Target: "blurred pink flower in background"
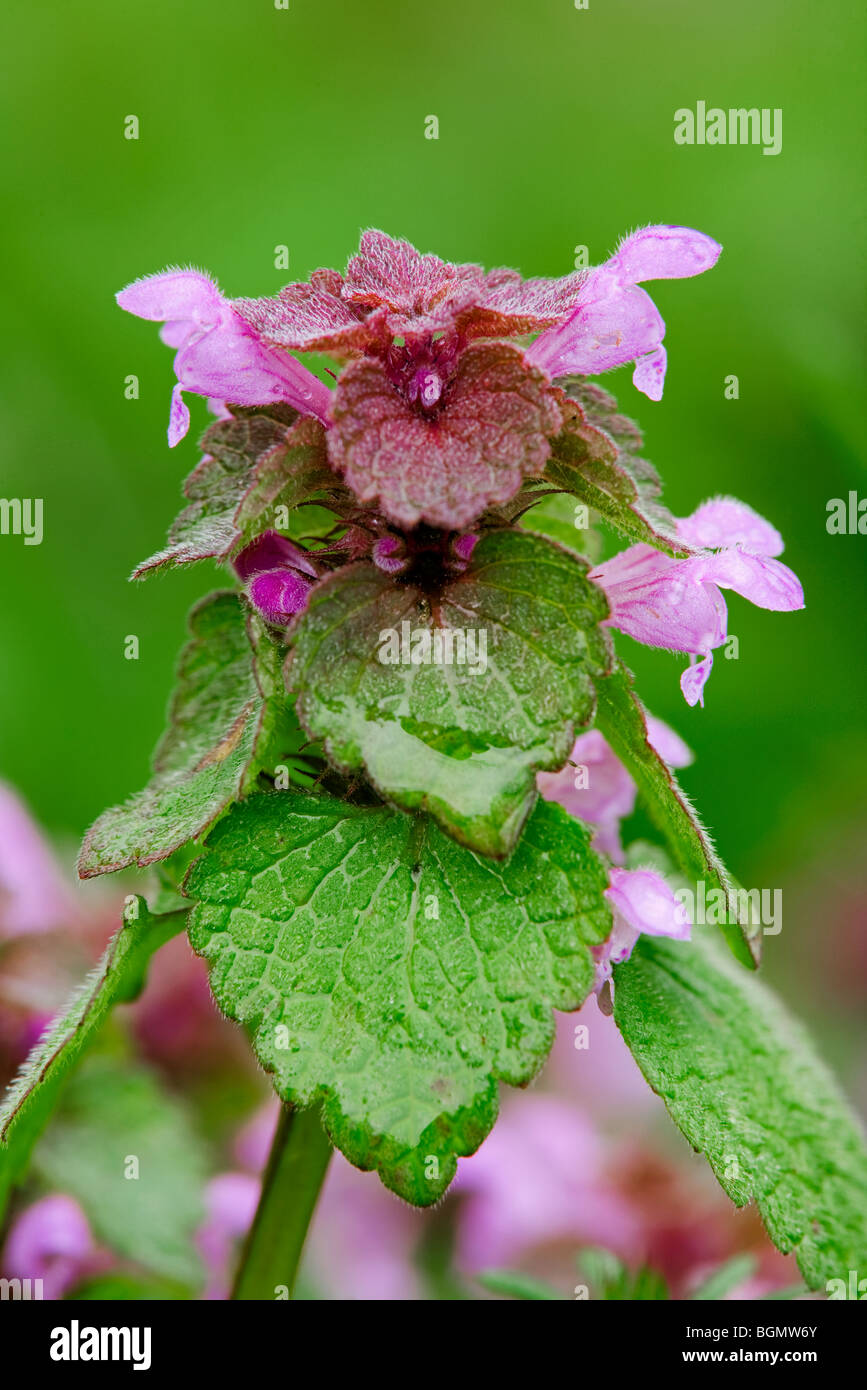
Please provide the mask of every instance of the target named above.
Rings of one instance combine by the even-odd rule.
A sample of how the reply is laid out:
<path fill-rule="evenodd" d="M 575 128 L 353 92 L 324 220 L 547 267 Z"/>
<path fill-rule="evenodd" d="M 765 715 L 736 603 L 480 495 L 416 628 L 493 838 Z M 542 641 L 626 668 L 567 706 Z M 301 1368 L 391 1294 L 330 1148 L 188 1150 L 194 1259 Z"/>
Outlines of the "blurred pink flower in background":
<path fill-rule="evenodd" d="M 0 782 L 0 938 L 11 938 L 32 933 L 46 932 L 68 926 L 78 918 L 78 910 L 69 887 L 64 881 L 54 856 L 20 797 L 6 784 Z"/>
<path fill-rule="evenodd" d="M 2 1268 L 6 1279 L 42 1280 L 42 1297 L 46 1300 L 58 1300 L 86 1278 L 104 1270 L 111 1261 L 111 1256 L 98 1250 L 84 1212 L 72 1198 L 61 1194 L 52 1194 L 41 1199 L 22 1212 L 13 1223 L 4 1247 Z"/>
<path fill-rule="evenodd" d="M 205 1265 L 207 1280 L 203 1298 L 209 1300 L 224 1300 L 230 1297 L 234 1267 L 240 1246 L 253 1220 L 259 1199 L 261 1183 L 257 1177 L 245 1172 L 224 1172 L 211 1179 L 205 1188 L 206 1220 L 196 1236 L 196 1243 Z"/>

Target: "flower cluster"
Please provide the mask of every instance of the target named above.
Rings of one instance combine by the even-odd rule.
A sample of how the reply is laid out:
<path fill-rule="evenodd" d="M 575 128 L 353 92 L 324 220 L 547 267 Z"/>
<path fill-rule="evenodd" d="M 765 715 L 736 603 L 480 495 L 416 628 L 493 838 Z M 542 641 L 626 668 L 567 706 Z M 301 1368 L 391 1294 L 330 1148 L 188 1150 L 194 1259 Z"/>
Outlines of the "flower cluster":
<path fill-rule="evenodd" d="M 212 279 L 197 271 L 172 270 L 134 282 L 117 296 L 121 307 L 141 317 L 162 322 L 162 339 L 177 350 L 169 433 L 170 445 L 180 442 L 190 426 L 184 391 L 240 406 L 282 401 L 327 426 L 329 460 L 363 504 L 376 504 L 393 523 L 408 528 L 420 522 L 451 529 L 466 529 L 488 506 L 509 501 L 526 477 L 540 473 L 562 421 L 554 381 L 577 374 L 595 374 L 635 360 L 634 384 L 653 399 L 660 399 L 665 372 L 664 323 L 640 281 L 696 275 L 714 265 L 721 247 L 709 237 L 689 229 L 657 225 L 632 234 L 604 265 L 557 279 L 522 279 L 516 271 L 447 263 L 377 231 L 366 231 L 344 277 L 334 270 L 317 270 L 309 282 L 289 285 L 273 299 L 225 299 Z M 291 351 L 327 352 L 345 363 L 332 393 Z M 515 342 L 536 335 L 530 347 Z"/>

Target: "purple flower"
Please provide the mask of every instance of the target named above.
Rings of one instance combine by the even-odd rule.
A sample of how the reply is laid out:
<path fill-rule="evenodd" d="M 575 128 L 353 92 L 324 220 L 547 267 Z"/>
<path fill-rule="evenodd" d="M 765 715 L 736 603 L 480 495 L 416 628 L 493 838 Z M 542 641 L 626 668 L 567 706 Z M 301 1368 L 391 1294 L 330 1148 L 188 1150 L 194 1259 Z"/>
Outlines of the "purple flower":
<path fill-rule="evenodd" d="M 590 577 L 605 590 L 611 611 L 606 623 L 648 645 L 690 653 L 691 663 L 681 678 L 681 688 L 689 705 L 703 704 L 703 689 L 713 665 L 712 651 L 726 642 L 728 615 L 721 588 L 730 588 L 756 605 L 774 611 L 792 611 L 804 607 L 803 589 L 795 574 L 775 558 L 784 548 L 778 531 L 746 505 L 729 497 L 706 501 L 691 517 L 677 521 L 677 534 L 689 547 L 708 547 L 707 551 L 677 561 L 644 544 L 633 545 L 592 571 Z"/>
<path fill-rule="evenodd" d="M 722 248 L 712 238 L 692 229 L 658 224 L 637 231 L 623 241 L 615 254 L 604 264 L 591 270 L 582 282 L 576 305 L 566 319 L 542 333 L 526 354 L 529 360 L 553 378 L 576 374 L 591 376 L 634 360 L 633 384 L 654 401 L 662 397 L 667 358 L 663 343 L 665 325 L 651 298 L 637 286 L 645 280 L 692 277 L 714 266 Z"/>
<path fill-rule="evenodd" d="M 72 1288 L 104 1265 L 104 1260 L 97 1250 L 86 1216 L 77 1203 L 67 1195 L 55 1194 L 41 1199 L 21 1213 L 12 1225 L 5 1246 L 3 1267 L 6 1278 L 42 1280 L 42 1296 L 47 1300 L 59 1300 Z"/>
<path fill-rule="evenodd" d="M 170 346 L 178 349 L 174 364 L 177 383 L 173 391 L 168 432 L 169 446 L 174 447 L 187 433 L 191 417 L 181 393 L 191 391 L 221 402 L 244 405 L 285 402 L 300 412 L 326 420 L 330 401 L 330 390 L 292 356 L 264 345 L 244 322 L 210 277 L 196 271 L 171 270 L 135 281 L 116 296 L 120 307 L 140 317 L 164 323 L 160 336 Z"/>
<path fill-rule="evenodd" d="M 596 964 L 596 977 L 594 988 L 597 994 L 604 984 L 611 979 L 612 966 L 628 959 L 641 933 L 688 941 L 691 933 L 691 923 L 684 907 L 675 897 L 673 891 L 659 874 L 648 869 L 630 870 L 614 866 L 610 871 L 609 887 L 604 894 L 613 908 L 613 928 L 606 942 L 592 948 Z"/>
<path fill-rule="evenodd" d="M 637 787 L 631 776 L 612 750 L 600 731 L 594 729 L 578 736 L 567 764 L 557 773 L 537 773 L 537 786 L 543 798 L 561 804 L 570 814 L 597 827 L 592 843 L 595 849 L 617 861 L 621 859 L 620 821 L 631 814 L 635 806 Z M 692 760 L 692 753 L 681 738 L 662 721 L 647 714 L 646 721 L 650 744 L 671 767 L 686 767 Z"/>
<path fill-rule="evenodd" d="M 409 561 L 404 540 L 390 533 L 379 538 L 374 544 L 371 555 L 374 564 L 385 573 L 392 574 L 397 574 L 402 572 L 408 567 Z"/>
<path fill-rule="evenodd" d="M 237 555 L 233 562 L 237 574 L 246 585 L 248 597 L 267 622 L 277 626 L 284 626 L 306 606 L 309 593 L 317 579 L 317 572 L 306 553 L 276 531 L 271 530 L 263 533 Z"/>

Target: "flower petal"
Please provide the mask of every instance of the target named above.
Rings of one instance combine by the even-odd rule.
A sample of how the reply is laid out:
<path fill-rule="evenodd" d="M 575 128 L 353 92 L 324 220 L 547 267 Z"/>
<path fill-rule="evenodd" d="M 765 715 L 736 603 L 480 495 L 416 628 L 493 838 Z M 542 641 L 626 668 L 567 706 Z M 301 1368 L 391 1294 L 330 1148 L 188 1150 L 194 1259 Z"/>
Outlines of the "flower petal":
<path fill-rule="evenodd" d="M 674 560 L 646 545 L 635 545 L 592 570 L 589 577 L 603 588 L 608 598 L 610 611 L 606 624 L 626 633 L 646 645 L 694 653 L 703 653 L 726 640 L 727 612 L 725 602 L 715 585 L 704 580 L 713 577 L 696 568 L 705 558 Z"/>
<path fill-rule="evenodd" d="M 648 734 L 648 739 L 652 747 L 663 760 L 672 768 L 682 768 L 690 765 L 694 759 L 692 751 L 681 737 L 663 721 L 646 712 L 645 718 Z"/>
<path fill-rule="evenodd" d="M 116 299 L 121 308 L 141 318 L 168 323 L 179 321 L 203 326 L 217 323 L 221 316 L 224 300 L 215 281 L 203 273 L 195 271 L 172 270 L 137 279 L 117 294 Z"/>
<path fill-rule="evenodd" d="M 244 582 L 263 572 L 287 567 L 302 571 L 315 579 L 318 573 L 305 552 L 275 530 L 269 530 L 262 533 L 234 558 L 233 565 L 238 577 Z"/>
<path fill-rule="evenodd" d="M 173 389 L 171 398 L 169 424 L 167 433 L 169 447 L 174 448 L 187 435 L 190 425 L 190 414 L 182 395 L 182 386 L 178 382 Z"/>
<path fill-rule="evenodd" d="M 4 1250 L 3 1272 L 6 1277 L 40 1279 L 43 1284 L 42 1296 L 50 1300 L 59 1300 L 86 1274 L 95 1254 L 95 1245 L 87 1219 L 77 1202 L 64 1194 L 53 1194 L 42 1198 L 22 1212 L 12 1224 Z"/>
<path fill-rule="evenodd" d="M 703 693 L 704 687 L 711 673 L 713 665 L 713 652 L 707 652 L 701 661 L 691 663 L 682 674 L 680 682 L 681 689 L 687 704 L 693 707 L 698 703 L 703 707 Z"/>
<path fill-rule="evenodd" d="M 731 497 L 717 497 L 704 502 L 690 517 L 677 519 L 677 535 L 692 547 L 716 549 L 734 546 L 740 546 L 756 555 L 777 556 L 785 549 L 782 537 L 774 527 L 745 503 Z"/>
<path fill-rule="evenodd" d="M 680 940 L 689 940 L 691 932 L 691 924 L 685 908 L 676 898 L 668 883 L 656 872 L 649 870 L 629 870 L 614 866 L 610 872 L 609 886 L 605 894 L 613 909 L 633 931 L 656 936 L 664 936 Z"/>
<path fill-rule="evenodd" d="M 527 358 L 554 378 L 571 374 L 593 375 L 656 352 L 662 342 L 666 326 L 651 298 L 642 290 L 633 286 L 603 285 L 598 281 L 599 295 L 581 304 L 561 325 L 544 331 L 527 352 Z"/>
<path fill-rule="evenodd" d="M 726 549 L 707 557 L 698 557 L 685 563 L 694 566 L 706 581 L 735 591 L 755 605 L 771 611 L 793 611 L 805 607 L 802 585 L 793 571 L 776 559 L 756 555 L 737 549 Z"/>
<path fill-rule="evenodd" d="M 328 419 L 331 396 L 329 389 L 296 359 L 280 349 L 272 349 L 261 343 L 231 309 L 227 309 L 220 323 L 208 332 L 196 337 L 180 350 L 175 359 L 176 376 L 184 389 L 239 405 L 258 405 L 284 401 L 302 413 L 315 416 L 324 422 Z"/>
<path fill-rule="evenodd" d="M 594 847 L 616 859 L 621 856 L 619 822 L 634 811 L 637 789 L 630 775 L 599 731 L 594 729 L 579 736 L 574 745 L 567 764 L 556 773 L 540 772 L 537 776 L 537 785 L 542 798 L 559 803 L 572 815 L 595 826 Z"/>
<path fill-rule="evenodd" d="M 392 535 L 381 536 L 375 543 L 371 555 L 374 564 L 385 573 L 395 574 L 400 573 L 407 569 L 409 562 L 406 552 L 406 546 L 404 540 Z"/>
<path fill-rule="evenodd" d="M 306 606 L 312 583 L 292 570 L 268 570 L 256 575 L 250 583 L 248 591 L 251 602 L 269 623 L 282 626 L 286 624 Z"/>
<path fill-rule="evenodd" d="M 636 364 L 632 379 L 634 386 L 651 400 L 658 401 L 662 399 L 667 363 L 667 352 L 661 344 L 656 350 L 640 358 Z"/>

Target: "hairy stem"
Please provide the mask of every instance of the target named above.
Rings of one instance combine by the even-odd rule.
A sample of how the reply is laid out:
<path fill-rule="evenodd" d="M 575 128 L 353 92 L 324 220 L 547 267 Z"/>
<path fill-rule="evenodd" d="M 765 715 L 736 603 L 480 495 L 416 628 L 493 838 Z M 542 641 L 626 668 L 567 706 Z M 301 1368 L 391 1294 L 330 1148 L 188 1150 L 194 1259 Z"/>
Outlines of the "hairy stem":
<path fill-rule="evenodd" d="M 260 1201 L 243 1250 L 232 1296 L 236 1300 L 272 1300 L 280 1294 L 292 1297 L 303 1247 L 332 1151 L 316 1108 L 297 1110 L 285 1104 L 281 1110 L 264 1176 Z"/>

